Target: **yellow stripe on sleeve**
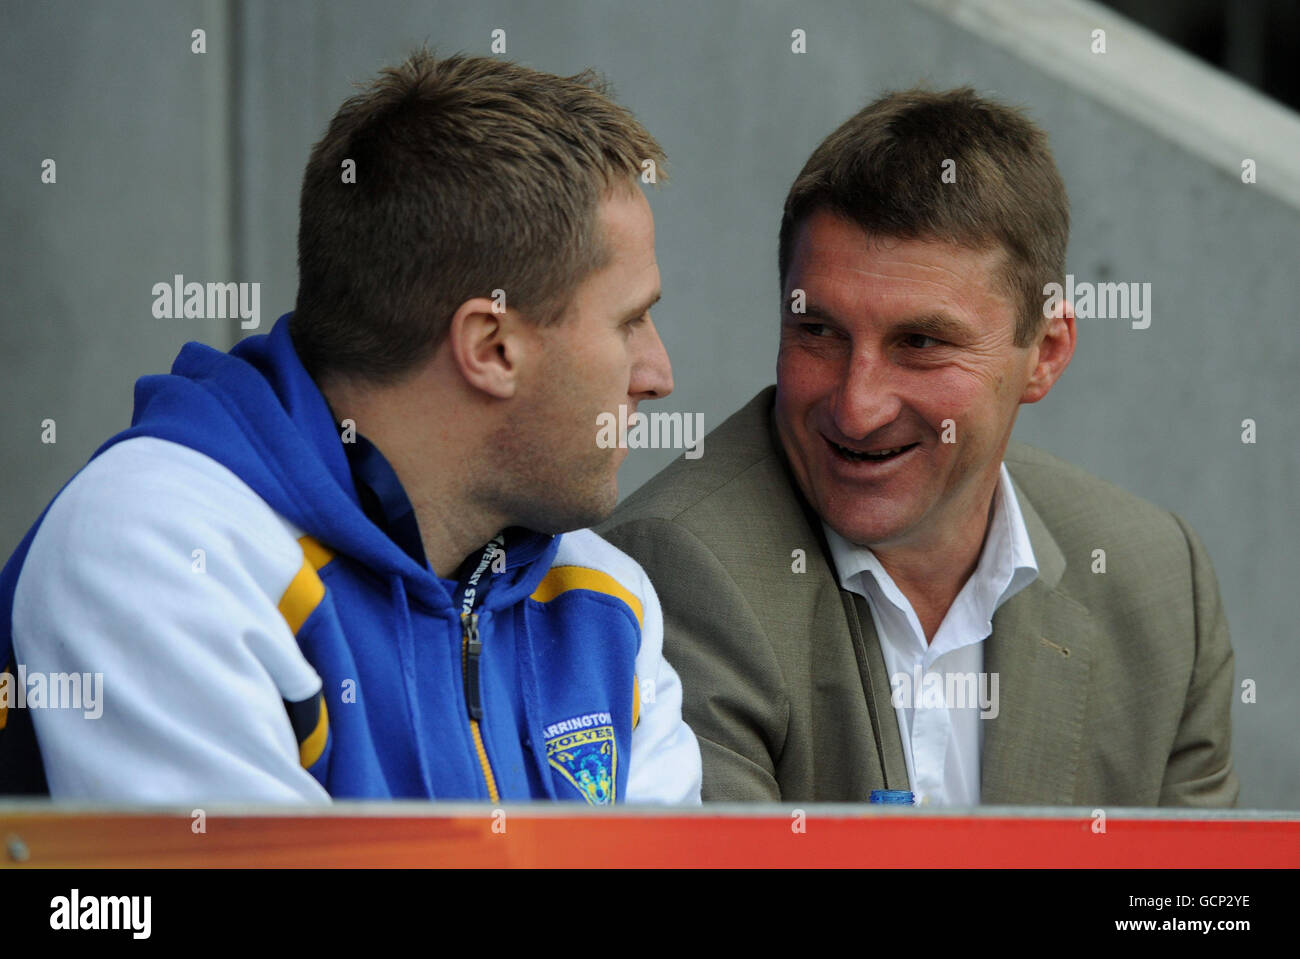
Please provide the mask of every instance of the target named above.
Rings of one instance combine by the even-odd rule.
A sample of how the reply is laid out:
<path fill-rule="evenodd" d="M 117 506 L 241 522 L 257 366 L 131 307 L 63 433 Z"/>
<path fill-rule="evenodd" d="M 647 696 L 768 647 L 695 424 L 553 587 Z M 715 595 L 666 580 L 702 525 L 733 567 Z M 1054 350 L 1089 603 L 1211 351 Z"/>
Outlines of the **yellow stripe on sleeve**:
<path fill-rule="evenodd" d="M 324 598 L 325 588 L 310 560 L 304 559 L 302 566 L 286 590 L 278 605 L 279 610 L 292 632 L 296 635 L 303 624 Z"/>
<path fill-rule="evenodd" d="M 305 558 L 315 570 L 320 570 L 334 558 L 334 553 L 311 536 L 302 536 L 298 541 L 303 550 Z"/>
<path fill-rule="evenodd" d="M 634 613 L 639 625 L 643 625 L 643 611 L 641 601 L 609 574 L 588 568 L 575 566 L 559 566 L 551 568 L 529 598 L 541 603 L 549 602 L 565 592 L 579 589 L 602 593 L 618 599 L 627 605 Z"/>
<path fill-rule="evenodd" d="M 320 697 L 320 707 L 317 725 L 313 731 L 300 745 L 300 761 L 303 768 L 310 768 L 320 757 L 324 750 L 328 735 L 328 718 L 325 700 L 323 692 Z"/>
<path fill-rule="evenodd" d="M 334 553 L 311 536 L 302 536 L 298 541 L 303 551 L 304 560 L 302 565 L 279 602 L 279 610 L 295 636 L 303 624 L 325 596 L 324 586 L 317 572 L 334 558 Z"/>

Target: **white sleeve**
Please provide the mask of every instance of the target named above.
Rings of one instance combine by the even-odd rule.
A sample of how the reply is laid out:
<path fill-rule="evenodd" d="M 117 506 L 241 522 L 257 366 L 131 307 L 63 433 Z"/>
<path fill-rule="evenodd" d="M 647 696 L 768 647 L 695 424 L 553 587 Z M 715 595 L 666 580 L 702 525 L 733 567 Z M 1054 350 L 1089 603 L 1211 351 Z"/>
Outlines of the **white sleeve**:
<path fill-rule="evenodd" d="M 657 595 L 645 571 L 635 564 L 640 577 L 643 618 L 641 646 L 636 661 L 640 701 L 640 719 L 633 732 L 626 803 L 665 803 L 699 805 L 701 801 L 701 755 L 696 737 L 682 717 L 682 686 L 676 672 L 663 656 L 663 615 Z"/>
<path fill-rule="evenodd" d="M 55 500 L 35 537 L 16 586 L 12 620 L 15 658 L 31 675 L 83 674 L 83 708 L 29 706 L 52 798 L 151 803 L 258 802 L 329 802 L 328 792 L 301 766 L 297 742 L 283 700 L 302 700 L 321 690 L 321 680 L 302 654 L 277 605 L 304 560 L 293 529 L 229 470 L 202 454 L 163 440 L 139 438 L 119 443 L 91 462 Z M 86 700 L 84 687 L 102 690 L 95 703 Z"/>

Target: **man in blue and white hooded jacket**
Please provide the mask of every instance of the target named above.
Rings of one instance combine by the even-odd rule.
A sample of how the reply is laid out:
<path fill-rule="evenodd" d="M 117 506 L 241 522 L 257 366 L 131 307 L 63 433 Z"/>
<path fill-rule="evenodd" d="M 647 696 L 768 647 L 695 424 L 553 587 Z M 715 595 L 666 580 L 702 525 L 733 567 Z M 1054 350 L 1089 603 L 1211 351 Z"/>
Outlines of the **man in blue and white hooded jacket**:
<path fill-rule="evenodd" d="M 132 426 L 107 442 L 49 505 L 0 575 L 0 763 L 0 791 L 47 791 L 56 798 L 150 802 L 326 801 L 332 797 L 699 803 L 700 759 L 697 740 L 681 719 L 681 684 L 662 654 L 662 614 L 653 588 L 638 564 L 585 528 L 613 510 L 621 450 L 597 444 L 598 416 L 672 391 L 670 363 L 648 314 L 660 291 L 650 209 L 634 177 L 662 152 L 647 131 L 585 76 L 562 79 L 496 60 L 434 57 L 422 50 L 345 103 L 312 153 L 301 190 L 298 305 L 266 334 L 246 338 L 227 354 L 191 342 L 168 374 L 139 380 Z M 42 708 L 42 680 L 69 673 L 103 675 L 102 709 Z"/>

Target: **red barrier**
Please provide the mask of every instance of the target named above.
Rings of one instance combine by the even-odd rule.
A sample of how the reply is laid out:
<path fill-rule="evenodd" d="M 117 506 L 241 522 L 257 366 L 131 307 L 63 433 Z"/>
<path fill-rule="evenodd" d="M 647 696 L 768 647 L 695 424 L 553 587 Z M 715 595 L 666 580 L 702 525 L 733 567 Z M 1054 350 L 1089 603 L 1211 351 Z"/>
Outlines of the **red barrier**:
<path fill-rule="evenodd" d="M 1092 816 L 922 815 L 914 810 L 820 811 L 812 805 L 799 812 L 647 814 L 542 811 L 535 807 L 415 807 L 407 803 L 388 812 L 358 805 L 313 815 L 207 813 L 201 818 L 179 812 L 72 812 L 37 806 L 0 808 L 0 865 L 23 867 L 177 866 L 620 867 L 1022 867 L 1293 868 L 1300 866 L 1300 820 L 1249 818 L 1142 818 L 1138 811 L 1106 817 L 1103 833 Z"/>

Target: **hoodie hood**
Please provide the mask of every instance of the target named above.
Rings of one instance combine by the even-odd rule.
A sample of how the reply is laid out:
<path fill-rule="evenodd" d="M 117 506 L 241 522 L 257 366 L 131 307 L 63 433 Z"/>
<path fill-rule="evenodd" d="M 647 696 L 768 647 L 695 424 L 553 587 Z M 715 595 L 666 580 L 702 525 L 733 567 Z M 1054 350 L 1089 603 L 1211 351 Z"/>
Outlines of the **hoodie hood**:
<path fill-rule="evenodd" d="M 289 334 L 289 314 L 283 315 L 268 334 L 245 338 L 227 354 L 195 342 L 184 345 L 169 374 L 142 377 L 136 384 L 132 426 L 103 444 L 95 456 L 117 443 L 139 436 L 152 436 L 190 447 L 229 468 L 276 512 L 337 553 L 347 556 L 386 579 L 400 577 L 405 594 L 431 608 L 454 611 L 446 582 L 415 561 L 364 514 L 339 432 L 325 399 L 299 359 Z M 546 572 L 560 538 L 512 528 L 507 537 L 506 566 L 483 605 L 485 609 L 503 608 L 530 594 Z"/>

